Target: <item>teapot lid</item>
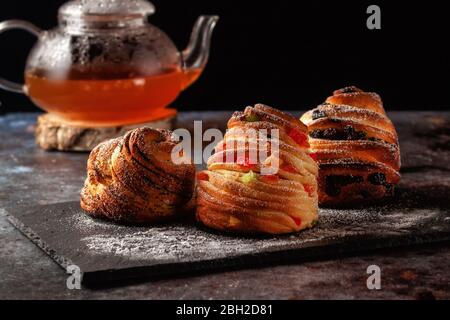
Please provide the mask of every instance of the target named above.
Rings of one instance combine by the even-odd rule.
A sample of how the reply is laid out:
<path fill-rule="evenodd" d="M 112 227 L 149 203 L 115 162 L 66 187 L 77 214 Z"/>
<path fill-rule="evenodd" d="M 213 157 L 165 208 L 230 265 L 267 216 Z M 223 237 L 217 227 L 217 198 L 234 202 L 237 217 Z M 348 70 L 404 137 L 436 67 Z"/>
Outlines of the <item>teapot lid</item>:
<path fill-rule="evenodd" d="M 59 13 L 60 20 L 64 21 L 77 19 L 100 20 L 104 21 L 108 20 L 112 21 L 119 20 L 127 20 L 145 18 L 155 12 L 155 8 L 153 4 L 145 0 L 73 0 L 66 3 L 60 8 Z"/>

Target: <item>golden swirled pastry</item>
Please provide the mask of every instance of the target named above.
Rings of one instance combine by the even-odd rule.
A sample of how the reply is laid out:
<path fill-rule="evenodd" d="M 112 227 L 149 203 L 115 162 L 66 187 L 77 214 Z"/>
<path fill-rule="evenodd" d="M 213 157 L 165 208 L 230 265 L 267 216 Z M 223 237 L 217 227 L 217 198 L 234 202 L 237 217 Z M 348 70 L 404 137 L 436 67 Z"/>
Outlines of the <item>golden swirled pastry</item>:
<path fill-rule="evenodd" d="M 147 128 L 141 128 L 127 133 L 124 137 L 108 141 L 101 144 L 92 151 L 88 161 L 88 176 L 81 194 L 81 206 L 89 215 L 127 223 L 156 223 L 171 219 L 182 213 L 184 208 L 192 199 L 195 188 L 195 166 L 184 164 L 177 165 L 172 162 L 171 153 L 177 143 L 170 131 Z"/>
<path fill-rule="evenodd" d="M 319 204 L 335 206 L 344 206 L 374 202 L 393 195 L 395 185 L 399 183 L 400 177 L 399 170 L 401 165 L 398 138 L 394 126 L 385 113 L 380 96 L 375 93 L 365 92 L 355 87 L 348 87 L 334 92 L 334 95 L 328 98 L 325 103 L 304 114 L 301 119 L 308 127 L 311 147 L 313 154 L 319 164 Z"/>
<path fill-rule="evenodd" d="M 208 170 L 201 172 L 197 175 L 198 184 L 197 201 L 197 219 L 207 226 L 219 230 L 243 233 L 266 234 L 282 234 L 296 232 L 313 226 L 318 218 L 317 179 L 318 169 L 316 162 L 310 157 L 306 126 L 297 119 L 273 108 L 259 104 L 253 107 L 247 107 L 244 112 L 236 112 L 228 122 L 228 130 L 223 140 L 217 146 L 215 152 L 208 161 Z M 266 157 L 254 156 L 262 151 L 266 151 Z M 274 132 L 278 132 L 278 139 L 273 138 Z M 264 133 L 256 136 L 255 132 Z M 269 137 L 265 139 L 265 131 Z"/>

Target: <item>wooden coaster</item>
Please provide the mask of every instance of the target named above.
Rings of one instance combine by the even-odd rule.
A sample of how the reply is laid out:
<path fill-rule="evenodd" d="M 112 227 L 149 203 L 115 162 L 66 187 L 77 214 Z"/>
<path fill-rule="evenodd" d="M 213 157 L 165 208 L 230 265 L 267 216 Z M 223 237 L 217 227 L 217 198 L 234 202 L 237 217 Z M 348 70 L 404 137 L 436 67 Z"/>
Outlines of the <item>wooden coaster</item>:
<path fill-rule="evenodd" d="M 108 127 L 84 127 L 66 122 L 50 114 L 45 114 L 38 117 L 35 133 L 36 135 L 36 142 L 38 146 L 45 150 L 89 152 L 101 142 L 121 136 L 127 132 L 134 129 L 147 126 L 154 128 L 172 130 L 176 115 L 171 115 L 165 118 L 150 122 L 131 125 Z"/>

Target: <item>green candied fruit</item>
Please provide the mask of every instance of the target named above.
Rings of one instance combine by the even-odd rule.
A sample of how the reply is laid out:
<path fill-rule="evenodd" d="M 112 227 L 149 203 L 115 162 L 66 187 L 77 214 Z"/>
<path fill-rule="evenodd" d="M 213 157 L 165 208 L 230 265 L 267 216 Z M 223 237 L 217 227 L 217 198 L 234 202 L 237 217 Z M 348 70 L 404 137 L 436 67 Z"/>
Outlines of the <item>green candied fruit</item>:
<path fill-rule="evenodd" d="M 319 220 L 314 220 L 311 225 L 311 227 L 313 227 L 317 226 L 319 222 L 317 221 Z"/>
<path fill-rule="evenodd" d="M 246 116 L 246 121 L 249 122 L 256 122 L 260 121 L 260 119 L 257 115 L 251 114 Z"/>
<path fill-rule="evenodd" d="M 245 184 L 248 184 L 258 179 L 258 175 L 252 171 L 249 171 L 249 172 L 245 174 L 241 177 L 241 181 Z"/>

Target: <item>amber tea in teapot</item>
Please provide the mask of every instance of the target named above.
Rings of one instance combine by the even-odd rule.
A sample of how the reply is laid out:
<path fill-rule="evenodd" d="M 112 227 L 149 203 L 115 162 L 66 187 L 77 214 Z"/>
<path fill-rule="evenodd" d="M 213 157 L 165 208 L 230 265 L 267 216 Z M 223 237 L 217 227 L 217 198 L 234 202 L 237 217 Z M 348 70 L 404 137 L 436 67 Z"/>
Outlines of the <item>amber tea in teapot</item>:
<path fill-rule="evenodd" d="M 181 92 L 197 80 L 207 64 L 212 32 L 218 20 L 218 16 L 201 16 L 195 24 L 188 47 L 180 52 L 166 34 L 148 22 L 148 17 L 154 13 L 155 9 L 151 3 L 145 0 L 74 0 L 66 3 L 59 9 L 59 27 L 48 31 L 42 31 L 28 22 L 13 20 L 0 23 L 0 33 L 7 30 L 17 28 L 25 30 L 37 36 L 38 41 L 29 56 L 25 73 L 25 85 L 16 84 L 0 78 L 0 87 L 7 90 L 27 94 L 35 104 L 44 110 L 66 121 L 90 125 L 105 126 L 138 123 L 155 120 L 171 115 L 177 111 L 165 108 L 176 99 Z"/>
<path fill-rule="evenodd" d="M 175 68 L 156 75 L 150 76 L 131 71 L 121 73 L 116 70 L 114 74 L 90 75 L 81 74 L 74 70 L 69 71 L 66 79 L 49 79 L 42 70 L 28 70 L 25 75 L 27 92 L 34 103 L 48 112 L 73 122 L 118 124 L 139 123 L 172 115 L 175 111 L 164 108 L 174 101 L 178 96 L 181 90 L 185 89 L 199 77 L 202 71 L 201 69 L 196 69 L 185 72 L 179 68 Z"/>

